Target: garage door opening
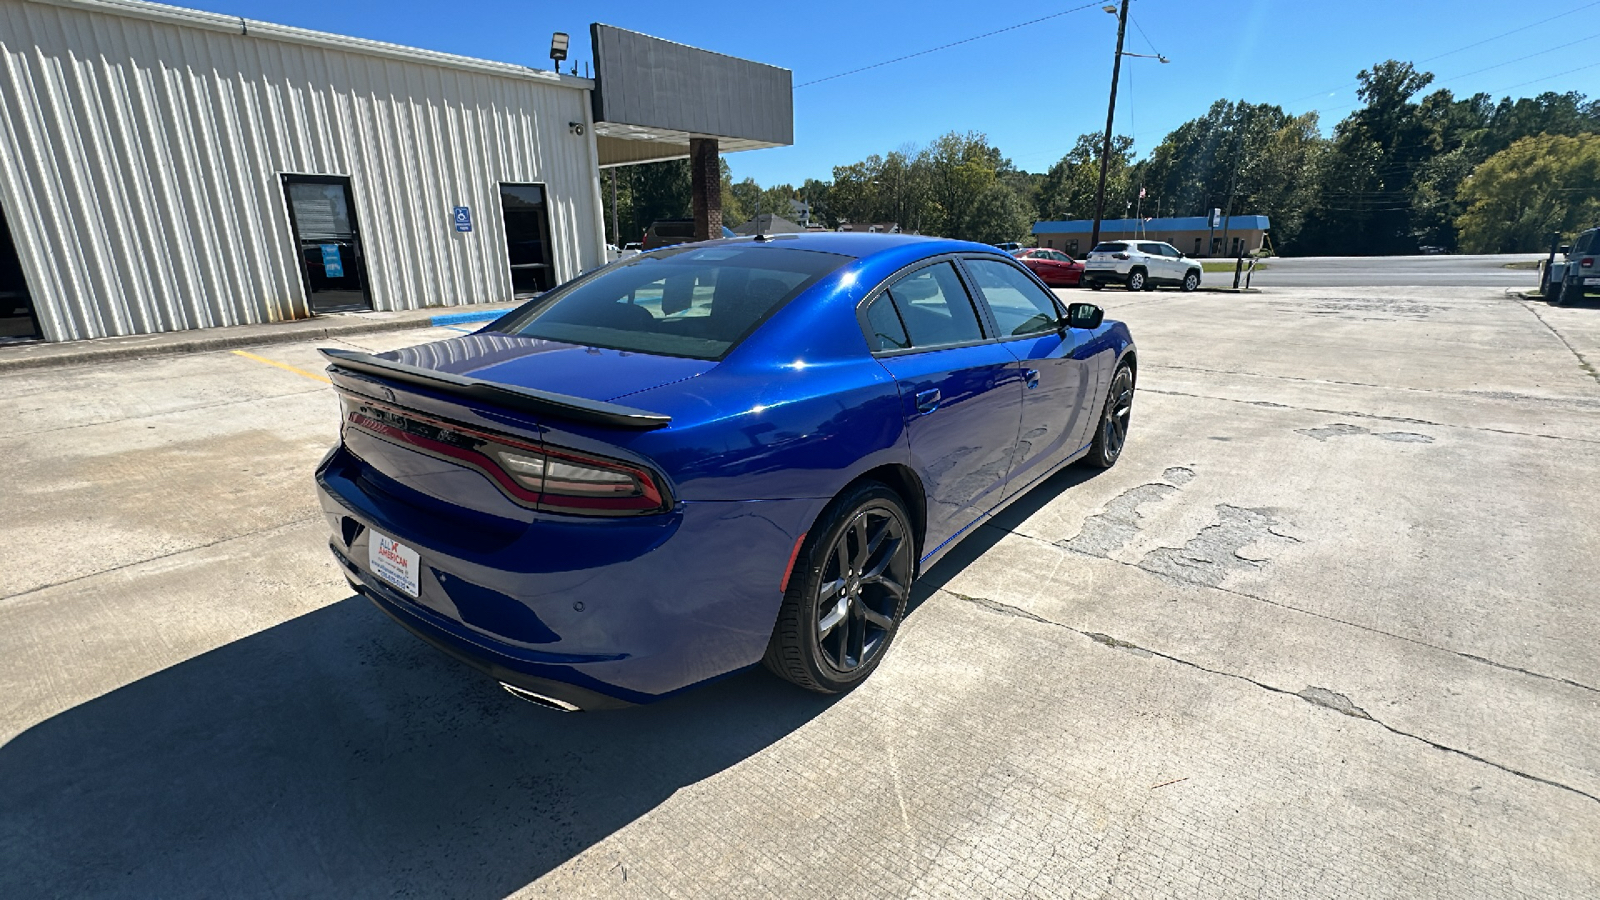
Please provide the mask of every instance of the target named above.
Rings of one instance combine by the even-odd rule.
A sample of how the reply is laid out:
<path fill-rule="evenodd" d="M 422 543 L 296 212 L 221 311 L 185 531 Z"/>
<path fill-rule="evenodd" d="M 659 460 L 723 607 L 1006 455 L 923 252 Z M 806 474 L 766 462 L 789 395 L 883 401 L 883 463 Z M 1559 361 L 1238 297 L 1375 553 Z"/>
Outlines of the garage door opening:
<path fill-rule="evenodd" d="M 340 176 L 286 175 L 283 179 L 300 266 L 311 312 L 318 313 L 371 309 L 365 263 L 349 178 Z"/>
<path fill-rule="evenodd" d="M 545 202 L 545 186 L 540 184 L 515 184 L 501 183 L 500 189 L 514 299 L 525 299 L 554 287 L 554 275 L 550 250 L 548 215 Z"/>
<path fill-rule="evenodd" d="M 38 340 L 41 336 L 30 293 L 3 211 L 0 211 L 0 343 Z"/>

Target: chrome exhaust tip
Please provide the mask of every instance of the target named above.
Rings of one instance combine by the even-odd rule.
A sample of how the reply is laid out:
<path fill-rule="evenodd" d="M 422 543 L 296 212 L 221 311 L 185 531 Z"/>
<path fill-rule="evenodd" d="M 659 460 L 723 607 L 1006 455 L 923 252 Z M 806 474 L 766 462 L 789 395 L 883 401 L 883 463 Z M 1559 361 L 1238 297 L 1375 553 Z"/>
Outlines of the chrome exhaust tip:
<path fill-rule="evenodd" d="M 550 697 L 513 685 L 501 682 L 501 687 L 513 696 L 536 705 L 561 712 L 580 712 L 581 707 L 566 701 Z"/>

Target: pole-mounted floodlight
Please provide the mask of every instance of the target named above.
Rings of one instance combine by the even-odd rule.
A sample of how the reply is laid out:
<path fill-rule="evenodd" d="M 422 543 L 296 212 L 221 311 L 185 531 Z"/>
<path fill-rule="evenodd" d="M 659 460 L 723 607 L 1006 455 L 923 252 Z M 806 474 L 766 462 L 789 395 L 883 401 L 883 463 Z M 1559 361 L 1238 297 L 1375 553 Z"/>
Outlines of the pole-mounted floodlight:
<path fill-rule="evenodd" d="M 555 32 L 552 37 L 550 49 L 550 57 L 558 74 L 560 70 L 560 64 L 568 57 L 569 35 L 563 32 Z"/>

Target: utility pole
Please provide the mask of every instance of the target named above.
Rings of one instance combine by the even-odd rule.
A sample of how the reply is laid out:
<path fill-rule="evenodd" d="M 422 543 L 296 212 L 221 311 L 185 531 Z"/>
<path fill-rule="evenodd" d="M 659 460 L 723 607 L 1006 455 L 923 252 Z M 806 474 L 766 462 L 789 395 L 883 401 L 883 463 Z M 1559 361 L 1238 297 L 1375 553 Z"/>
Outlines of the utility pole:
<path fill-rule="evenodd" d="M 1223 250 L 1228 255 L 1234 255 L 1229 241 L 1229 233 L 1231 222 L 1231 210 L 1234 202 L 1241 159 L 1244 147 L 1245 131 L 1248 120 L 1248 109 L 1241 113 L 1236 112 L 1235 125 L 1237 136 L 1228 196 L 1223 212 Z M 1244 101 L 1240 100 L 1241 107 Z"/>
<path fill-rule="evenodd" d="M 1090 245 L 1090 250 L 1099 243 L 1100 232 L 1104 209 L 1105 195 L 1109 158 L 1111 148 L 1116 99 L 1125 34 L 1129 11 L 1130 0 L 1122 0 L 1120 9 L 1116 48 L 1110 90 L 1107 119 L 1103 139 L 1095 212 Z"/>

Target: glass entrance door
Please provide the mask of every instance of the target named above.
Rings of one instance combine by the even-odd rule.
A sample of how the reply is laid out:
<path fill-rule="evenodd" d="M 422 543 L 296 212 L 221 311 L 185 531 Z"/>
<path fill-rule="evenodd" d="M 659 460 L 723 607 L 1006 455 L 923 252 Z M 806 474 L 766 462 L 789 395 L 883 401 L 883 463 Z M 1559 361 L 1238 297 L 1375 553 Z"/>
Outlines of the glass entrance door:
<path fill-rule="evenodd" d="M 341 176 L 286 175 L 283 179 L 303 278 L 312 313 L 372 309 L 365 265 L 349 179 Z"/>
<path fill-rule="evenodd" d="M 550 232 L 543 184 L 512 184 L 502 183 L 500 189 L 514 298 L 525 299 L 554 287 L 554 277 L 549 238 Z"/>
<path fill-rule="evenodd" d="M 0 211 L 0 343 L 37 339 L 41 337 L 28 286 L 3 213 Z"/>

